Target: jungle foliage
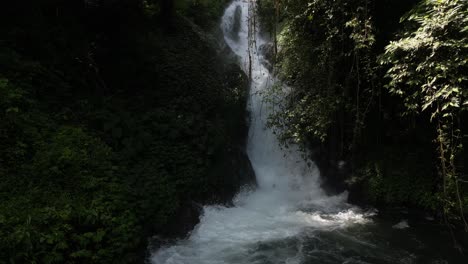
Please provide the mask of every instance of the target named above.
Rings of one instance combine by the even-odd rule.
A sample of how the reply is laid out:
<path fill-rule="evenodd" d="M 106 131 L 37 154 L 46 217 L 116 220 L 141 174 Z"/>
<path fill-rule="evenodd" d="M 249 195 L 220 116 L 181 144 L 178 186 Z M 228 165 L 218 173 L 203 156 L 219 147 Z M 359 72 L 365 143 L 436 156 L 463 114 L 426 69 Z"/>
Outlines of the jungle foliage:
<path fill-rule="evenodd" d="M 245 136 L 246 77 L 234 63 L 222 58 L 217 39 L 203 31 L 215 29 L 227 0 L 27 0 L 2 3 L 0 12 L 0 263 L 142 263 L 150 235 L 171 235 L 171 223 L 187 204 L 224 201 L 225 195 L 233 192 L 229 166 L 234 166 Z M 277 75 L 290 87 L 276 86 L 266 99 L 278 102 L 277 112 L 269 120 L 284 144 L 294 142 L 311 151 L 322 168 L 335 168 L 324 172 L 325 179 L 338 175 L 351 175 L 337 180 L 346 182 L 351 191 L 351 199 L 385 205 L 415 206 L 440 212 L 452 223 L 463 223 L 468 208 L 467 121 L 468 2 L 460 0 L 258 0 L 257 6 L 262 26 L 274 41 L 273 58 Z"/>
<path fill-rule="evenodd" d="M 224 168 L 214 169 L 221 157 L 228 156 L 242 145 L 245 122 L 246 77 L 236 65 L 220 57 L 216 41 L 192 21 L 198 22 L 186 9 L 175 7 L 168 30 L 162 2 L 120 0 L 116 1 L 42 0 L 2 3 L 0 14 L 0 263 L 130 263 L 143 262 L 149 236 L 156 234 L 171 235 L 169 226 L 178 212 L 186 203 L 222 201 L 227 188 Z M 192 2 L 190 11 L 207 18 L 201 27 L 214 22 L 220 11 L 221 1 Z"/>
<path fill-rule="evenodd" d="M 468 138 L 467 115 L 468 2 L 439 0 L 405 1 L 340 0 L 336 1 L 311 0 L 260 0 L 258 8 L 261 21 L 271 30 L 277 28 L 279 46 L 274 69 L 290 90 L 276 88 L 266 99 L 280 98 L 281 105 L 270 119 L 270 123 L 285 144 L 293 142 L 313 150 L 314 158 L 322 162 L 322 167 L 333 167 L 331 175 L 343 169 L 337 165 L 340 160 L 349 161 L 347 167 L 350 177 L 337 179 L 346 182 L 351 189 L 352 200 L 369 200 L 381 205 L 410 205 L 443 212 L 448 218 L 462 220 L 468 209 L 468 194 L 465 146 Z M 276 13 L 276 20 L 270 17 Z"/>

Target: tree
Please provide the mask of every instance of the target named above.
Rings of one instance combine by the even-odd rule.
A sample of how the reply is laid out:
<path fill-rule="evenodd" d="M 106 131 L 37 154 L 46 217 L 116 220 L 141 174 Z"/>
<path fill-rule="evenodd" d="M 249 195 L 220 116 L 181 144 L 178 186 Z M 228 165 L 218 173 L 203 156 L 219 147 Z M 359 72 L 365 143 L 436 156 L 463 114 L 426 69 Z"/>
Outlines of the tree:
<path fill-rule="evenodd" d="M 464 134 L 461 125 L 462 114 L 468 110 L 468 2 L 463 0 L 425 0 L 402 20 L 407 21 L 408 27 L 399 40 L 390 43 L 381 59 L 382 64 L 391 66 L 386 75 L 390 80 L 388 87 L 390 93 L 402 96 L 407 110 L 404 114 L 430 112 L 432 121 L 436 123 L 437 135 L 436 141 L 440 160 L 439 168 L 442 179 L 442 188 L 441 199 L 444 205 L 444 212 L 446 216 L 455 209 L 459 210 L 459 215 L 468 231 L 468 225 L 464 217 L 464 207 L 459 185 L 460 176 L 457 170 L 457 158 L 462 146 Z"/>

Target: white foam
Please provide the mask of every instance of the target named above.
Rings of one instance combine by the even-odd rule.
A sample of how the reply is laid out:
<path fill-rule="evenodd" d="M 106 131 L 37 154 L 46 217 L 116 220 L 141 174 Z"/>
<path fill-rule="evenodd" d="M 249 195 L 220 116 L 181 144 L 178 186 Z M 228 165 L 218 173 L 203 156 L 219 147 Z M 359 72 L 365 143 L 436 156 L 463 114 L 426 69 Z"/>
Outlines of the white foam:
<path fill-rule="evenodd" d="M 329 229 L 340 228 L 369 221 L 364 214 L 359 213 L 345 203 L 347 194 L 330 197 L 326 196 L 319 183 L 319 172 L 315 164 L 305 161 L 297 147 L 291 145 L 288 150 L 282 149 L 276 137 L 270 129 L 265 127 L 271 108 L 262 98 L 260 93 L 271 87 L 275 80 L 261 63 L 260 54 L 252 54 L 252 80 L 249 107 L 251 118 L 247 151 L 257 178 L 258 188 L 252 191 L 242 191 L 234 200 L 234 207 L 206 206 L 199 223 L 188 238 L 168 247 L 163 248 L 152 254 L 151 261 L 156 264 L 213 264 L 236 263 L 255 263 L 248 259 L 258 243 L 281 240 L 297 236 L 306 228 Z M 248 54 L 249 47 L 248 34 L 249 7 L 250 1 L 235 0 L 226 10 L 221 24 L 226 42 L 239 57 L 244 70 L 248 72 Z M 234 13 L 239 5 L 242 11 L 242 20 L 238 40 L 232 39 L 230 31 L 233 25 Z M 300 263 L 301 253 L 300 247 L 293 256 L 275 257 L 280 263 Z M 256 47 L 266 42 L 257 35 L 256 40 Z M 250 50 L 257 50 L 255 46 Z"/>
<path fill-rule="evenodd" d="M 403 220 L 398 223 L 392 226 L 392 228 L 397 229 L 405 229 L 410 227 L 407 220 Z"/>

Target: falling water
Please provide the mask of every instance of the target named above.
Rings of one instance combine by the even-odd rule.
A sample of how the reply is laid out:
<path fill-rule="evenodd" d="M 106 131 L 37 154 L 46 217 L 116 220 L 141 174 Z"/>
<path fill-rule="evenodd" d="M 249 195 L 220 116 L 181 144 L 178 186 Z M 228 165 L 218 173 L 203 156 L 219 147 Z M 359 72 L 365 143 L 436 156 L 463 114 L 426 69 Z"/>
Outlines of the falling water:
<path fill-rule="evenodd" d="M 234 198 L 234 207 L 206 206 L 199 224 L 193 231 L 189 238 L 169 247 L 163 248 L 153 254 L 151 258 L 152 263 L 180 264 L 263 263 L 298 263 L 301 258 L 301 248 L 287 248 L 270 255 L 257 248 L 268 243 L 280 243 L 296 236 L 307 228 L 337 228 L 348 224 L 365 221 L 364 217 L 345 207 L 344 196 L 327 197 L 319 187 L 319 171 L 314 165 L 305 161 L 298 150 L 293 147 L 287 150 L 281 149 L 277 139 L 270 129 L 266 128 L 266 120 L 269 114 L 270 108 L 262 99 L 260 92 L 271 87 L 274 81 L 268 70 L 261 63 L 261 55 L 256 50 L 264 42 L 249 22 L 252 11 L 249 1 L 236 0 L 226 9 L 221 25 L 227 44 L 239 56 L 241 65 L 247 73 L 251 72 L 251 83 L 249 109 L 251 116 L 248 143 L 248 154 L 257 177 L 258 187 L 255 191 L 243 191 Z M 241 21 L 239 31 L 232 34 L 236 10 L 241 12 Z"/>
<path fill-rule="evenodd" d="M 346 194 L 331 197 L 327 196 L 319 186 L 319 171 L 314 164 L 303 159 L 299 150 L 293 146 L 284 150 L 271 130 L 265 126 L 271 107 L 261 96 L 262 91 L 271 88 L 275 80 L 266 67 L 262 65 L 263 55 L 258 52 L 258 47 L 266 43 L 256 31 L 252 22 L 252 2 L 245 0 L 234 0 L 225 11 L 221 26 L 226 42 L 239 59 L 239 63 L 246 73 L 251 75 L 249 109 L 251 118 L 247 150 L 257 178 L 258 186 L 254 191 L 241 191 L 234 200 L 234 207 L 216 206 L 205 206 L 200 221 L 188 238 L 160 249 L 152 254 L 151 263 L 158 264 L 239 264 L 346 263 L 394 263 L 411 263 L 412 255 L 405 251 L 390 251 L 387 241 L 374 241 L 370 238 L 365 240 L 366 233 L 373 237 L 372 232 L 364 232 L 361 228 L 371 221 L 365 213 L 345 203 Z M 236 22 L 240 12 L 241 21 Z"/>

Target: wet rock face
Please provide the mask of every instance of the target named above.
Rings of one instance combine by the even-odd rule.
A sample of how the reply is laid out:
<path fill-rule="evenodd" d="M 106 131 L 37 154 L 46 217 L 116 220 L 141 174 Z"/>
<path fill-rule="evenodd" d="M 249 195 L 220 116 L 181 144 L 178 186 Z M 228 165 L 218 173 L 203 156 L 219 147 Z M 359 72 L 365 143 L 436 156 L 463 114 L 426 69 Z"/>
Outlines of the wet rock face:
<path fill-rule="evenodd" d="M 249 93 L 249 81 L 246 75 L 237 64 L 230 63 L 224 69 L 225 74 L 224 83 L 228 89 L 236 89 L 242 94 L 230 108 L 229 112 L 230 114 L 224 117 L 229 129 L 231 144 L 224 146 L 224 148 L 218 152 L 216 160 L 210 174 L 210 178 L 217 179 L 218 185 L 218 192 L 207 202 L 214 203 L 218 203 L 230 205 L 232 200 L 242 187 L 247 186 L 256 186 L 256 181 L 255 174 L 247 154 L 246 150 L 249 122 L 249 115 L 247 110 L 247 104 Z"/>
<path fill-rule="evenodd" d="M 223 184 L 224 190 L 221 194 L 220 199 L 222 203 L 227 204 L 231 206 L 232 200 L 237 193 L 244 187 L 255 186 L 256 182 L 255 174 L 249 159 L 243 147 L 241 147 L 236 149 L 232 149 L 228 155 L 229 157 L 221 167 L 222 171 L 224 171 L 223 176 L 224 180 Z"/>
<path fill-rule="evenodd" d="M 346 180 L 351 172 L 351 163 L 342 156 L 339 150 L 340 145 L 339 144 L 338 138 L 335 133 L 330 136 L 326 142 L 322 142 L 311 140 L 309 146 L 311 153 L 310 157 L 318 167 L 320 171 L 321 181 L 321 188 L 329 195 L 334 195 L 339 194 L 346 190 L 350 191 L 347 187 Z M 332 127 L 331 131 L 335 132 L 335 127 Z"/>
<path fill-rule="evenodd" d="M 314 160 L 319 168 L 320 169 L 322 182 L 321 183 L 321 188 L 325 190 L 327 194 L 331 195 L 335 195 L 341 193 L 346 190 L 345 179 L 349 172 L 349 168 L 344 161 L 331 161 L 318 158 Z"/>
<path fill-rule="evenodd" d="M 162 236 L 159 237 L 160 243 L 159 244 L 155 243 L 158 239 L 151 241 L 153 246 L 159 247 L 164 244 L 172 240 L 170 239 L 181 238 L 187 235 L 193 228 L 193 227 L 199 223 L 200 219 L 199 219 L 203 209 L 202 205 L 192 201 L 185 201 L 179 208 L 175 213 L 170 222 L 165 228 L 161 234 Z"/>
<path fill-rule="evenodd" d="M 261 55 L 263 55 L 265 59 L 272 63 L 274 60 L 275 55 L 274 52 L 274 44 L 272 43 L 265 43 L 259 47 L 259 51 Z"/>
<path fill-rule="evenodd" d="M 225 45 L 223 36 L 212 35 L 202 31 L 187 19 L 183 19 L 184 33 L 190 36 L 187 40 L 193 42 L 192 45 L 203 45 L 208 55 L 214 57 L 211 61 L 215 66 L 216 81 L 222 83 L 219 92 L 224 95 L 224 99 L 220 101 L 221 105 L 217 108 L 215 113 L 222 122 L 224 136 L 221 143 L 214 148 L 214 154 L 210 154 L 209 166 L 203 176 L 206 181 L 206 186 L 196 186 L 207 190 L 195 197 L 185 197 L 180 202 L 177 209 L 170 217 L 168 223 L 157 231 L 158 236 L 149 239 L 150 247 L 153 251 L 160 247 L 171 243 L 175 239 L 184 237 L 198 224 L 205 205 L 219 204 L 230 205 L 234 197 L 243 186 L 256 184 L 255 174 L 246 152 L 246 144 L 248 132 L 248 120 L 247 102 L 249 94 L 249 79 L 237 63 L 238 59 L 234 53 Z M 233 31 L 238 35 L 240 28 L 241 8 L 234 18 Z M 192 65 L 195 71 L 198 65 Z"/>
<path fill-rule="evenodd" d="M 233 19 L 232 28 L 230 34 L 232 39 L 236 41 L 240 40 L 239 39 L 239 35 L 241 24 L 242 12 L 242 8 L 239 6 L 237 6 L 235 10 L 234 17 L 231 19 Z"/>
<path fill-rule="evenodd" d="M 259 52 L 263 59 L 261 59 L 262 64 L 270 71 L 274 70 L 273 69 L 274 62 L 275 58 L 274 45 L 273 43 L 267 43 L 260 46 L 259 47 Z"/>

